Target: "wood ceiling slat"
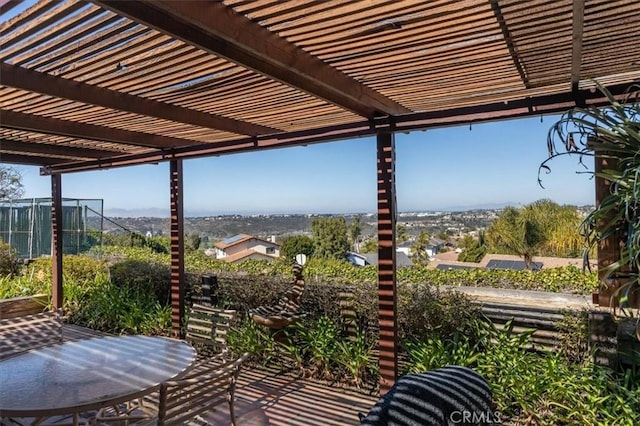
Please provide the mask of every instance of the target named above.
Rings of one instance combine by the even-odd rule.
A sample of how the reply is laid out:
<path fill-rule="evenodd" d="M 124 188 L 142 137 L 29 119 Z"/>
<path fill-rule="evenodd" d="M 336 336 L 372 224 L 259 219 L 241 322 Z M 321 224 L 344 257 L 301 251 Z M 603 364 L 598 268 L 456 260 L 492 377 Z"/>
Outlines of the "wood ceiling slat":
<path fill-rule="evenodd" d="M 255 11 L 251 13 L 247 13 L 236 8 L 235 9 L 237 12 L 245 14 L 252 20 L 257 22 L 273 31 L 277 31 L 274 26 L 288 23 L 292 23 L 297 21 L 305 16 L 312 15 L 334 9 L 352 1 L 350 0 L 316 1 L 313 0 L 306 3 L 300 2 L 288 2 L 286 10 L 279 10 L 282 2 L 278 2 L 274 7 L 261 8 L 259 12 Z"/>
<path fill-rule="evenodd" d="M 508 52 L 497 41 L 484 43 L 472 46 L 449 46 L 444 49 L 439 49 L 435 52 L 406 51 L 402 50 L 394 54 L 384 55 L 372 58 L 362 58 L 358 61 L 347 61 L 336 65 L 350 73 L 369 73 L 373 70 L 379 69 L 385 67 L 398 70 L 403 68 L 398 65 L 400 60 L 409 63 L 421 60 L 427 65 L 442 58 L 465 60 L 482 60 L 483 58 L 508 57 Z M 471 68 L 469 72 L 474 72 Z"/>
<path fill-rule="evenodd" d="M 63 34 L 66 30 L 98 16 L 104 13 L 101 9 L 92 5 L 90 7 L 86 7 L 77 14 L 73 14 L 65 20 L 60 21 L 47 31 L 40 32 L 33 35 L 26 40 L 23 40 L 26 34 L 30 35 L 33 31 L 28 31 L 17 35 L 11 34 L 9 38 L 3 42 L 0 52 L 0 59 L 3 61 L 10 60 L 15 56 L 34 49 L 43 44 L 47 43 L 52 39 Z M 34 26 L 39 30 L 49 24 L 55 23 L 48 20 L 43 20 L 42 24 Z"/>
<path fill-rule="evenodd" d="M 439 11 L 452 10 L 449 6 L 452 0 L 440 0 L 429 2 L 414 0 L 404 2 L 388 1 L 371 2 L 365 7 L 361 7 L 353 2 L 324 12 L 305 16 L 281 25 L 268 26 L 270 30 L 287 39 L 297 44 L 304 45 L 306 41 L 317 38 L 321 41 L 327 34 L 327 29 L 331 27 L 331 34 L 342 34 L 346 32 L 352 35 L 360 33 L 365 29 L 369 32 L 379 32 L 399 26 L 397 22 L 403 23 L 409 19 L 414 19 L 419 16 L 435 15 Z M 466 7 L 472 2 L 466 1 L 461 1 L 457 3 L 460 9 Z"/>
<path fill-rule="evenodd" d="M 41 0 L 33 6 L 29 8 L 23 13 L 5 22 L 0 25 L 0 37 L 4 37 L 10 34 L 14 42 L 18 42 L 41 30 L 54 22 L 56 22 L 70 14 L 85 6 L 85 5 L 77 1 L 53 2 L 46 0 Z"/>
<path fill-rule="evenodd" d="M 242 3 L 238 3 L 236 6 L 241 10 L 240 14 L 249 14 L 254 13 L 254 11 L 275 6 L 282 5 L 284 2 L 281 0 L 258 0 L 254 1 L 250 1 Z"/>
<path fill-rule="evenodd" d="M 220 72 L 220 78 L 213 82 L 198 88 L 200 90 L 184 90 L 182 91 L 162 89 L 153 91 L 144 94 L 154 99 L 165 102 L 172 102 L 179 103 L 184 106 L 196 108 L 192 100 L 203 100 L 205 96 L 210 97 L 223 98 L 225 94 L 241 90 L 244 87 L 252 87 L 252 92 L 258 85 L 267 85 L 277 91 L 281 91 L 281 87 L 274 84 L 261 76 L 244 69 L 235 66 L 234 68 Z M 209 98 L 206 103 L 210 102 Z"/>
<path fill-rule="evenodd" d="M 101 74 L 95 74 L 86 82 L 113 89 L 124 89 L 147 81 L 152 83 L 151 89 L 155 90 L 165 87 L 167 81 L 171 83 L 184 80 L 185 76 L 178 74 L 181 70 L 192 65 L 197 66 L 201 64 L 210 62 L 210 58 L 203 52 L 194 50 L 186 46 L 176 45 L 170 50 L 164 51 L 159 55 L 148 55 L 143 58 L 136 58 L 124 63 L 120 62 L 113 67 L 102 70 Z M 156 76 L 162 76 L 162 80 L 155 81 Z M 129 89 L 130 93 L 135 93 L 135 89 Z M 175 69 L 177 73 L 170 72 Z"/>
<path fill-rule="evenodd" d="M 70 46 L 65 49 L 61 49 L 31 62 L 27 66 L 42 72 L 48 72 L 60 74 L 60 71 L 92 57 L 96 51 L 107 50 L 120 43 L 120 40 L 136 36 L 148 31 L 127 21 L 123 21 L 94 35 L 90 40 Z"/>
<path fill-rule="evenodd" d="M 88 58 L 84 60 L 80 60 L 59 71 L 56 75 L 63 77 L 90 83 L 95 74 L 101 75 L 107 70 L 113 70 L 119 64 L 125 63 L 132 58 L 138 58 L 156 54 L 161 51 L 174 49 L 179 43 L 171 40 L 169 36 L 162 35 L 152 31 L 148 31 L 142 35 L 126 40 L 117 40 L 114 47 L 117 46 L 117 50 L 104 48 L 94 51 L 101 53 L 94 54 L 90 54 Z"/>
<path fill-rule="evenodd" d="M 447 77 L 457 75 L 467 75 L 471 76 L 481 70 L 508 66 L 511 70 L 513 75 L 517 75 L 512 63 L 509 58 L 505 58 L 504 53 L 493 57 L 485 57 L 481 60 L 477 60 L 470 58 L 461 60 L 444 56 L 440 59 L 436 61 L 430 61 L 426 64 L 422 61 L 418 60 L 414 61 L 404 68 L 404 72 L 398 75 L 397 70 L 391 69 L 387 70 L 383 69 L 376 70 L 361 77 L 370 85 L 375 86 L 386 81 L 395 81 L 399 78 L 403 79 L 408 78 L 418 78 L 424 76 L 434 75 Z M 474 73 L 469 73 L 469 67 L 473 67 Z"/>
<path fill-rule="evenodd" d="M 407 63 L 411 64 L 422 61 L 426 69 L 432 64 L 442 65 L 448 62 L 464 61 L 470 62 L 481 62 L 503 58 L 508 58 L 508 53 L 506 49 L 496 51 L 492 46 L 483 46 L 472 49 L 465 49 L 457 51 L 439 51 L 438 54 L 426 55 L 421 56 L 416 52 L 403 55 L 402 58 Z M 366 75 L 385 70 L 383 69 L 396 70 L 405 68 L 400 67 L 396 61 L 399 57 L 385 57 L 383 61 L 379 59 L 374 61 L 360 62 L 356 62 L 348 66 L 341 64 L 340 67 L 350 73 L 359 73 Z M 469 72 L 473 72 L 471 67 Z"/>
<path fill-rule="evenodd" d="M 109 89 L 126 91 L 132 94 L 140 94 L 145 91 L 159 90 L 170 86 L 179 81 L 184 81 L 185 77 L 178 72 L 192 65 L 196 66 L 208 62 L 209 58 L 204 54 L 176 44 L 170 50 L 165 50 L 159 55 L 146 55 L 140 58 L 132 58 L 126 62 L 117 62 L 109 67 L 105 67 L 92 73 L 85 81 L 89 84 L 98 85 Z M 147 82 L 146 90 L 136 91 Z"/>
<path fill-rule="evenodd" d="M 455 19 L 450 22 L 432 25 L 411 27 L 403 30 L 401 38 L 398 32 L 386 32 L 382 34 L 355 38 L 335 39 L 325 43 L 314 43 L 304 47 L 319 57 L 330 59 L 355 53 L 367 54 L 369 52 L 374 52 L 380 49 L 389 49 L 397 47 L 416 46 L 431 46 L 437 43 L 445 44 L 450 41 L 448 37 L 456 37 L 471 36 L 478 31 L 495 30 L 496 24 L 478 16 L 478 14 L 468 14 Z M 486 13 L 487 17 L 491 15 L 490 11 Z"/>
<path fill-rule="evenodd" d="M 510 62 L 500 66 L 487 66 L 480 69 L 473 76 L 465 72 L 463 67 L 459 73 L 444 74 L 435 72 L 427 74 L 413 75 L 405 78 L 399 77 L 392 80 L 383 80 L 376 87 L 385 92 L 391 94 L 390 90 L 395 90 L 395 97 L 406 91 L 402 88 L 407 84 L 413 83 L 424 87 L 428 90 L 430 86 L 442 87 L 445 84 L 455 87 L 467 82 L 472 82 L 481 78 L 488 78 L 494 80 L 503 80 L 508 78 L 518 82 L 519 76 L 514 72 Z M 424 96 L 423 94 L 419 94 L 412 93 L 412 96 Z M 433 93 L 429 89 L 429 94 Z"/>
<path fill-rule="evenodd" d="M 55 97 L 67 99 L 83 103 L 169 120 L 238 134 L 253 135 L 275 133 L 276 129 L 269 128 L 226 118 L 212 114 L 208 114 L 154 101 L 99 87 L 77 82 L 71 82 L 65 79 L 48 75 L 6 64 L 2 64 L 0 70 L 0 80 L 2 84 L 44 94 Z"/>
<path fill-rule="evenodd" d="M 477 13 L 477 20 L 481 21 L 491 16 L 491 10 L 485 4 L 453 9 L 448 5 L 437 7 L 433 4 L 428 2 L 418 2 L 413 16 L 408 9 L 400 8 L 401 16 L 390 19 L 379 20 L 378 16 L 363 22 L 354 22 L 350 20 L 340 20 L 335 23 L 323 22 L 310 29 L 305 29 L 304 38 L 289 35 L 285 32 L 281 32 L 282 36 L 306 48 L 325 43 L 354 40 L 359 40 L 363 38 L 376 38 L 381 37 L 386 38 L 390 35 L 397 37 L 403 36 L 405 32 L 410 31 L 417 27 L 427 31 L 431 29 L 437 30 L 447 25 L 450 19 L 454 22 L 462 17 Z M 401 7 L 399 3 L 393 2 L 396 8 Z M 395 21 L 408 21 L 400 23 Z"/>
<path fill-rule="evenodd" d="M 637 29 L 640 22 L 640 15 L 633 15 L 619 21 L 615 20 L 605 22 L 601 25 L 585 24 L 584 37 L 585 39 L 598 38 L 605 38 L 605 41 L 610 36 L 616 37 L 620 35 L 624 32 L 626 37 L 630 39 L 637 39 L 638 35 L 634 36 L 634 29 Z"/>
<path fill-rule="evenodd" d="M 36 60 L 60 49 L 71 45 L 78 44 L 80 40 L 90 35 L 100 31 L 101 27 L 112 26 L 123 20 L 116 16 L 110 16 L 103 14 L 100 16 L 96 16 L 96 18 L 58 36 L 43 43 L 40 43 L 22 54 L 17 55 L 10 58 L 11 63 L 15 65 L 23 65 L 28 62 Z"/>
<path fill-rule="evenodd" d="M 450 85 L 452 86 L 434 85 L 430 87 L 431 94 L 430 98 L 435 98 L 439 96 L 451 96 L 452 88 L 458 87 L 458 90 L 454 92 L 456 97 L 473 95 L 475 96 L 484 94 L 478 91 L 487 86 L 475 81 L 471 83 L 461 86 Z M 492 81 L 491 92 L 502 88 L 507 88 L 522 87 L 522 83 L 521 80 L 513 78 L 512 81 L 497 79 L 491 79 Z M 489 73 L 488 77 L 491 78 Z"/>
<path fill-rule="evenodd" d="M 7 13 L 15 7 L 19 5 L 24 0 L 16 0 L 10 1 L 8 0 L 4 0 L 4 2 L 0 2 L 0 14 L 3 14 Z"/>
<path fill-rule="evenodd" d="M 273 35 L 266 30 L 243 17 L 228 10 L 220 3 L 180 2 L 157 2 L 152 5 L 157 13 L 150 15 L 148 10 L 139 3 L 101 1 L 100 3 L 150 24 L 161 27 L 168 33 L 181 33 L 183 38 L 189 32 L 189 42 L 281 81 L 294 82 L 297 88 L 320 97 L 366 117 L 372 117 L 379 112 L 387 114 L 399 114 L 409 112 L 406 108 L 382 96 L 350 79 L 302 50 Z M 162 17 L 162 13 L 180 15 L 187 23 L 167 20 Z"/>
<path fill-rule="evenodd" d="M 543 25 L 556 25 L 566 27 L 570 32 L 572 10 L 571 3 L 548 0 L 547 1 L 538 3 L 534 5 L 528 2 L 523 3 L 517 7 L 512 7 L 502 6 L 502 11 L 509 29 L 529 26 L 536 23 Z M 498 4 L 503 5 L 500 1 Z"/>
<path fill-rule="evenodd" d="M 27 114 L 6 110 L 0 110 L 2 117 L 2 126 L 4 127 L 73 137 L 94 140 L 105 141 L 156 148 L 167 148 L 194 145 L 198 145 L 196 141 L 173 138 L 165 136 L 129 131 L 103 126 L 93 125 L 58 119 Z"/>
<path fill-rule="evenodd" d="M 41 143 L 28 143 L 1 138 L 0 141 L 0 151 L 28 152 L 38 154 L 82 158 L 105 158 L 114 155 L 114 151 L 107 151 L 87 148 L 71 147 L 62 145 Z"/>

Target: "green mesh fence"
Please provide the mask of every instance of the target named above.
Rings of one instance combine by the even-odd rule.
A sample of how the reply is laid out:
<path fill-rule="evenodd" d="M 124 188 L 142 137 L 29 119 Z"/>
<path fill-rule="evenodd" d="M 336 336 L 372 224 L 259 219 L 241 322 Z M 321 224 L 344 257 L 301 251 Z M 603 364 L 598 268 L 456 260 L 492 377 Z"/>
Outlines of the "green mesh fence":
<path fill-rule="evenodd" d="M 33 198 L 8 201 L 0 201 L 0 237 L 3 241 L 9 243 L 16 250 L 19 257 L 31 259 L 46 255 L 51 255 L 51 218 L 52 198 Z M 97 199 L 76 199 L 62 198 L 63 252 L 67 254 L 77 254 L 88 250 L 92 247 L 101 244 L 101 240 L 103 225 L 103 200 Z"/>

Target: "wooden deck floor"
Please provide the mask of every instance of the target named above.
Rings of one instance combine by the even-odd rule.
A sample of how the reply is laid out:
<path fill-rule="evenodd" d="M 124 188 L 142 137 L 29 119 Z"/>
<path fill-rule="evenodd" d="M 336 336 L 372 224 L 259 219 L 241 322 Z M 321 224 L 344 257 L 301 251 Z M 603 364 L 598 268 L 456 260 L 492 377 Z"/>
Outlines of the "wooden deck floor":
<path fill-rule="evenodd" d="M 364 395 L 284 375 L 279 375 L 277 371 L 249 369 L 245 368 L 241 372 L 236 393 L 235 411 L 238 426 L 346 426 L 359 424 L 358 412 L 366 413 L 375 403 L 377 399 L 375 396 Z M 75 340 L 95 337 L 101 334 L 88 329 L 71 325 L 64 325 L 64 340 Z M 211 425 L 230 425 L 229 412 L 225 407 L 221 407 L 205 418 Z"/>

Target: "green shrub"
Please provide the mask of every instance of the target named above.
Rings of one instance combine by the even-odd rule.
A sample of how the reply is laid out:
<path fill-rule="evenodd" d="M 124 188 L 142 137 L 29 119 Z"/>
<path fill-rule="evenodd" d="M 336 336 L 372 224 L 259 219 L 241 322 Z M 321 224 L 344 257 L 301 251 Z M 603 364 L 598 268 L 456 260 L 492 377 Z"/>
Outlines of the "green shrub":
<path fill-rule="evenodd" d="M 39 294 L 51 294 L 51 280 L 44 278 L 40 280 L 32 276 L 24 276 L 20 275 L 12 276 L 7 275 L 5 276 L 0 276 L 0 299 L 28 296 Z"/>
<path fill-rule="evenodd" d="M 474 339 L 477 328 L 477 322 L 481 314 L 481 307 L 473 303 L 470 297 L 462 293 L 422 284 L 405 284 L 398 287 L 398 331 L 400 339 L 407 340 L 422 340 L 435 336 L 445 340 L 451 338 L 457 334 L 462 334 Z"/>
<path fill-rule="evenodd" d="M 408 360 L 405 373 L 420 373 L 450 365 L 458 365 L 462 366 L 473 367 L 480 356 L 482 349 L 478 348 L 478 342 L 473 342 L 467 337 L 456 332 L 452 337 L 444 339 L 438 336 L 427 337 L 425 340 L 412 340 L 408 341 L 403 344 Z"/>
<path fill-rule="evenodd" d="M 4 242 L 0 238 L 0 276 L 12 276 L 18 272 L 18 262 L 17 253 L 15 249 L 9 244 Z"/>
<path fill-rule="evenodd" d="M 377 365 L 376 361 L 373 357 L 373 351 L 376 341 L 370 338 L 365 331 L 361 329 L 357 329 L 354 338 L 343 338 L 338 340 L 335 355 L 335 363 L 345 369 L 351 381 L 356 387 L 360 388 L 368 376 L 377 372 Z"/>
<path fill-rule="evenodd" d="M 589 349 L 589 331 L 588 312 L 585 308 L 579 311 L 567 310 L 562 310 L 563 318 L 554 323 L 558 331 L 558 348 L 561 354 L 568 360 L 575 363 L 582 363 L 588 360 L 590 356 Z"/>
<path fill-rule="evenodd" d="M 160 304 L 153 294 L 147 289 L 142 289 L 130 286 L 116 286 L 105 277 L 97 278 L 92 285 L 80 285 L 72 282 L 65 284 L 65 308 L 69 322 L 95 329 L 116 334 L 154 334 L 168 335 L 171 327 L 171 306 Z"/>
<path fill-rule="evenodd" d="M 237 326 L 232 327 L 229 331 L 227 338 L 230 351 L 235 354 L 238 355 L 246 352 L 250 354 L 250 359 L 254 361 L 261 361 L 264 365 L 275 356 L 275 342 L 272 335 L 267 332 L 265 328 L 257 325 L 253 320 L 246 318 Z"/>
<path fill-rule="evenodd" d="M 170 298 L 170 270 L 167 265 L 151 261 L 147 261 L 135 259 L 130 259 L 113 264 L 109 269 L 112 285 L 125 289 L 131 289 L 137 292 L 150 292 L 160 304 L 165 305 L 169 304 Z"/>
<path fill-rule="evenodd" d="M 314 252 L 314 244 L 313 239 L 305 235 L 293 235 L 285 238 L 280 249 L 280 256 L 288 261 L 293 262 L 297 254 L 304 254 L 310 258 Z"/>
<path fill-rule="evenodd" d="M 340 333 L 338 326 L 325 315 L 319 318 L 308 322 L 299 322 L 294 325 L 301 337 L 301 341 L 303 349 L 308 355 L 311 370 L 313 375 L 325 378 L 332 378 L 332 367 L 335 360 L 338 338 Z"/>

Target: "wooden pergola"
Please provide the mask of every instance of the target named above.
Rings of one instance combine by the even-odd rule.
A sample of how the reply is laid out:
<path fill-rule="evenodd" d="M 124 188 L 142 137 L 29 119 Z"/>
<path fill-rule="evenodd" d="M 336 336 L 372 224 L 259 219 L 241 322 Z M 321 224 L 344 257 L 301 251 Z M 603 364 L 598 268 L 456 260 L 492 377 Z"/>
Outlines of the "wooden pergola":
<path fill-rule="evenodd" d="M 52 176 L 53 224 L 54 305 L 62 305 L 61 176 L 66 173 L 165 161 L 170 162 L 172 325 L 178 333 L 184 311 L 183 187 L 182 159 L 254 151 L 369 136 L 377 137 L 380 359 L 381 389 L 391 386 L 397 374 L 396 337 L 394 133 L 434 127 L 562 112 L 576 106 L 604 104 L 593 80 L 597 79 L 617 96 L 640 77 L 640 3 L 636 0 L 382 0 L 364 1 L 328 0 L 114 1 L 0 1 L 0 13 L 11 18 L 0 23 L 0 162 L 41 166 L 41 174 Z"/>

